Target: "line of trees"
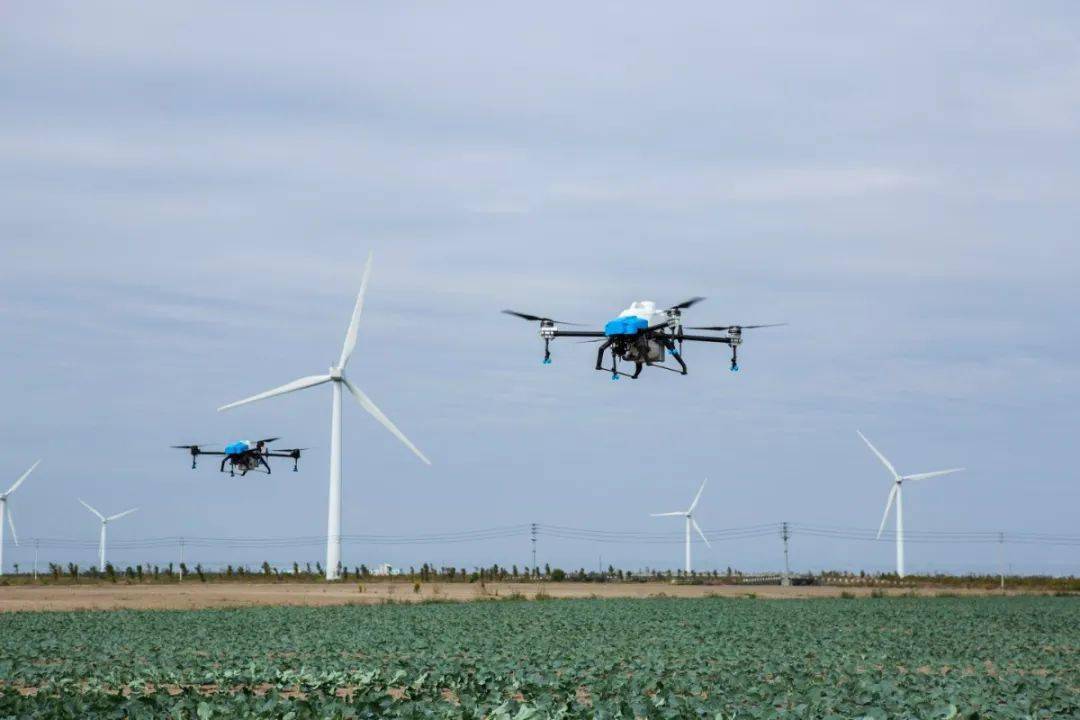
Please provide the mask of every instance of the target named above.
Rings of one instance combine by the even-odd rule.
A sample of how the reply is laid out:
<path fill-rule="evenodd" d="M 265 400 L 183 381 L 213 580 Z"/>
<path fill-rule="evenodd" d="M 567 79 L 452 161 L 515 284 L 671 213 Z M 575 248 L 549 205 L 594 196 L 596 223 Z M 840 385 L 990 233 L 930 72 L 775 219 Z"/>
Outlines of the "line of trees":
<path fill-rule="evenodd" d="M 769 576 L 749 575 L 730 567 L 725 570 L 695 571 L 645 569 L 632 571 L 609 566 L 604 570 L 588 571 L 584 568 L 569 571 L 546 564 L 540 567 L 490 565 L 486 567 L 437 566 L 425 563 L 388 574 L 379 574 L 364 564 L 353 566 L 339 565 L 339 575 L 343 581 L 472 583 L 541 581 L 548 582 L 675 582 L 693 584 L 744 584 L 767 580 Z M 210 569 L 198 563 L 191 567 L 185 563 L 161 565 L 147 563 L 120 568 L 108 562 L 102 572 L 95 565 L 83 569 L 78 563 L 48 563 L 47 572 L 39 573 L 37 581 L 43 583 L 109 582 L 113 583 L 244 582 L 320 582 L 324 576 L 323 566 L 318 562 L 279 567 L 265 561 L 257 567 L 239 564 Z M 897 577 L 894 573 L 876 573 L 836 571 L 820 571 L 812 577 L 817 584 L 896 587 L 924 585 L 961 588 L 996 588 L 1001 582 L 999 575 L 937 575 Z M 1013 589 L 1036 588 L 1080 592 L 1080 577 L 1006 576 L 1006 586 Z M 31 581 L 33 575 L 16 567 L 16 575 L 3 575 L 2 584 Z"/>

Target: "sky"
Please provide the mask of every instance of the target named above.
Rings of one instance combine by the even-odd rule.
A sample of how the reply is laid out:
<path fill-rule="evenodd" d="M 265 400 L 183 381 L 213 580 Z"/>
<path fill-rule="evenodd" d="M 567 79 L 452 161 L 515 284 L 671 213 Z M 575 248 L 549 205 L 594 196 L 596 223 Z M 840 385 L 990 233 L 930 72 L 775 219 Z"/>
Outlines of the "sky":
<path fill-rule="evenodd" d="M 110 528 L 110 538 L 320 536 L 326 527 L 330 392 L 325 386 L 218 414 L 217 406 L 325 369 L 337 358 L 368 251 L 375 262 L 350 376 L 432 460 L 427 468 L 354 404 L 343 410 L 344 534 L 418 535 L 530 523 L 629 532 L 679 533 L 679 520 L 647 515 L 684 508 L 707 477 L 697 521 L 708 531 L 774 522 L 876 529 L 891 479 L 855 434 L 860 428 L 905 474 L 963 465 L 968 471 L 905 488 L 907 530 L 1076 533 L 1079 498 L 1074 447 L 1080 397 L 1077 219 L 1080 211 L 1080 12 L 1074 2 L 1027 3 L 581 3 L 11 2 L 0 5 L 0 379 L 0 476 L 5 487 L 38 457 L 44 462 L 10 500 L 22 546 L 5 545 L 4 566 L 32 561 L 31 537 L 95 541 L 98 526 L 77 497 L 108 513 L 141 508 Z M 790 323 L 746 334 L 739 373 L 729 373 L 725 347 L 688 347 L 689 376 L 654 371 L 620 383 L 592 370 L 595 346 L 558 342 L 546 367 L 535 326 L 499 313 L 504 307 L 599 326 L 637 299 L 668 305 L 698 295 L 709 298 L 687 313 L 691 324 Z M 345 545 L 345 564 L 527 565 L 531 546 L 527 537 L 425 546 Z M 298 471 L 231 478 L 204 461 L 195 472 L 174 445 L 273 436 L 310 449 Z M 541 537 L 537 560 L 564 567 L 677 568 L 683 559 L 679 543 L 595 543 Z M 799 536 L 791 538 L 792 569 L 891 570 L 891 544 Z M 908 571 L 995 572 L 999 565 L 994 545 L 909 544 Z M 779 536 L 695 546 L 695 567 L 774 570 L 783 563 Z M 1076 547 L 1007 545 L 1006 562 L 1014 572 L 1080 573 Z M 201 549 L 189 563 L 321 561 L 318 545 L 272 551 Z M 175 561 L 171 548 L 112 552 L 116 563 Z M 92 563 L 95 548 L 41 552 L 44 561 Z"/>

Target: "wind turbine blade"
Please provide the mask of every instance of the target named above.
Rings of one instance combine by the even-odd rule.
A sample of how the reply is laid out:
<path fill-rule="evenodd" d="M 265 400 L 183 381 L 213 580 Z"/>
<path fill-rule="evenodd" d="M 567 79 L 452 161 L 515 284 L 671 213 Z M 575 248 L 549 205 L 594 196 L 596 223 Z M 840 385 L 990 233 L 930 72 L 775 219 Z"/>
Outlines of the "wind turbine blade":
<path fill-rule="evenodd" d="M 139 508 L 132 508 L 125 511 L 108 517 L 106 521 L 113 521 L 135 512 Z"/>
<path fill-rule="evenodd" d="M 683 511 L 677 511 L 679 512 L 656 513 L 651 513 L 650 516 L 655 517 L 677 516 L 681 516 L 685 517 L 686 513 Z"/>
<path fill-rule="evenodd" d="M 369 253 L 363 272 L 360 286 L 353 312 L 344 342 L 338 365 L 339 368 L 344 369 L 348 362 L 355 348 L 357 342 L 358 326 L 363 307 L 364 299 L 373 261 L 373 253 Z"/>
<path fill-rule="evenodd" d="M 13 522 L 13 518 L 11 512 L 10 507 L 8 507 L 6 513 L 8 522 L 12 535 L 15 545 L 18 546 L 19 544 L 18 538 L 15 526 Z M 2 531 L 2 527 L 0 527 L 0 531 Z"/>
<path fill-rule="evenodd" d="M 953 469 L 916 474 L 905 476 L 902 479 L 906 481 L 911 480 L 923 480 L 935 477 L 947 475 L 965 470 L 965 468 L 951 468 Z"/>
<path fill-rule="evenodd" d="M 889 494 L 887 503 L 877 535 L 877 539 L 880 539 L 882 533 L 897 492 L 897 485 L 894 484 Z"/>
<path fill-rule="evenodd" d="M 382 412 L 365 394 L 347 379 L 343 377 L 342 382 L 361 406 L 414 453 L 419 458 L 426 464 L 431 465 L 430 461 L 424 455 Z"/>
<path fill-rule="evenodd" d="M 696 507 L 707 482 L 707 477 L 703 482 L 698 491 L 687 513 L 692 513 Z"/>
<path fill-rule="evenodd" d="M 304 377 L 293 381 L 287 384 L 229 404 L 219 407 L 217 411 L 224 411 L 242 405 L 261 400 L 271 397 L 315 386 L 326 382 L 331 379 L 329 375 L 318 375 Z"/>
<path fill-rule="evenodd" d="M 41 462 L 41 460 L 37 460 L 22 476 L 21 475 L 3 496 L 6 497 L 15 491 L 25 480 Z"/>
<path fill-rule="evenodd" d="M 895 479 L 899 479 L 900 477 L 894 467 L 886 457 L 859 431 L 856 432 L 864 442 L 888 469 Z"/>
<path fill-rule="evenodd" d="M 691 522 L 694 528 L 707 546 L 711 549 L 711 545 L 701 529 L 693 518 L 691 518 Z"/>
<path fill-rule="evenodd" d="M 93 513 L 101 520 L 104 522 L 106 519 L 103 515 L 94 508 L 87 503 L 81 499 L 78 500 L 82 504 Z"/>

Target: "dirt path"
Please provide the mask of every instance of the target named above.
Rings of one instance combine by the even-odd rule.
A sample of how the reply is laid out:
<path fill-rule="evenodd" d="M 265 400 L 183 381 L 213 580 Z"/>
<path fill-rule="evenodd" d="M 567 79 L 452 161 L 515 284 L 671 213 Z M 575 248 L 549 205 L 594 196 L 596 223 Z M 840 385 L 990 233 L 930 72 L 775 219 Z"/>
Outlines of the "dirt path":
<path fill-rule="evenodd" d="M 682 586 L 659 583 L 636 584 L 546 583 L 541 585 L 526 583 L 489 583 L 485 585 L 461 583 L 424 583 L 416 594 L 411 583 L 363 582 L 363 590 L 354 582 L 336 584 L 310 583 L 200 583 L 196 581 L 180 585 L 94 584 L 37 586 L 33 585 L 0 586 L 0 612 L 44 610 L 54 611 L 92 609 L 185 609 L 279 605 L 319 606 L 349 604 L 375 604 L 388 601 L 411 602 L 426 600 L 466 601 L 505 598 L 518 594 L 532 599 L 539 591 L 555 598 L 620 597 L 647 597 L 663 595 L 674 597 L 700 597 L 713 596 L 782 599 L 837 597 L 846 592 L 859 596 L 868 596 L 872 588 L 748 586 Z M 979 590 L 949 590 L 949 594 L 984 595 L 993 593 Z M 944 591 L 934 588 L 916 590 L 921 595 L 932 596 Z M 905 594 L 910 590 L 886 590 L 891 594 Z"/>

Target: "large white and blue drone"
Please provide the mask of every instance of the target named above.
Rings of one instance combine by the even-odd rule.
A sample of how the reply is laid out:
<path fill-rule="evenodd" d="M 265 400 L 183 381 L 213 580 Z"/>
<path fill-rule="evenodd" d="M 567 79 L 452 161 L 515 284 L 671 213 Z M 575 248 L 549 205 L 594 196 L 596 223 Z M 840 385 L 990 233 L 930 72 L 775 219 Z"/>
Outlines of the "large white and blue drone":
<path fill-rule="evenodd" d="M 544 343 L 544 364 L 551 364 L 550 341 L 560 337 L 587 338 L 581 342 L 599 342 L 596 370 L 610 372 L 613 380 L 618 380 L 621 375 L 636 379 L 645 367 L 655 367 L 685 375 L 689 372 L 682 353 L 684 342 L 701 342 L 727 344 L 731 349 L 730 371 L 739 371 L 737 350 L 742 341 L 742 330 L 777 326 L 786 324 L 730 325 L 689 327 L 687 329 L 721 332 L 725 335 L 685 334 L 682 322 L 682 312 L 705 298 L 695 297 L 665 309 L 658 309 L 653 301 L 636 301 L 616 318 L 606 323 L 602 331 L 560 329 L 560 325 L 581 326 L 576 323 L 565 323 L 550 318 L 508 310 L 502 312 L 539 323 L 539 334 Z M 634 363 L 634 373 L 620 372 L 618 364 L 619 359 Z M 604 355 L 610 349 L 611 368 L 603 367 Z M 669 353 L 679 367 L 663 364 Z"/>

